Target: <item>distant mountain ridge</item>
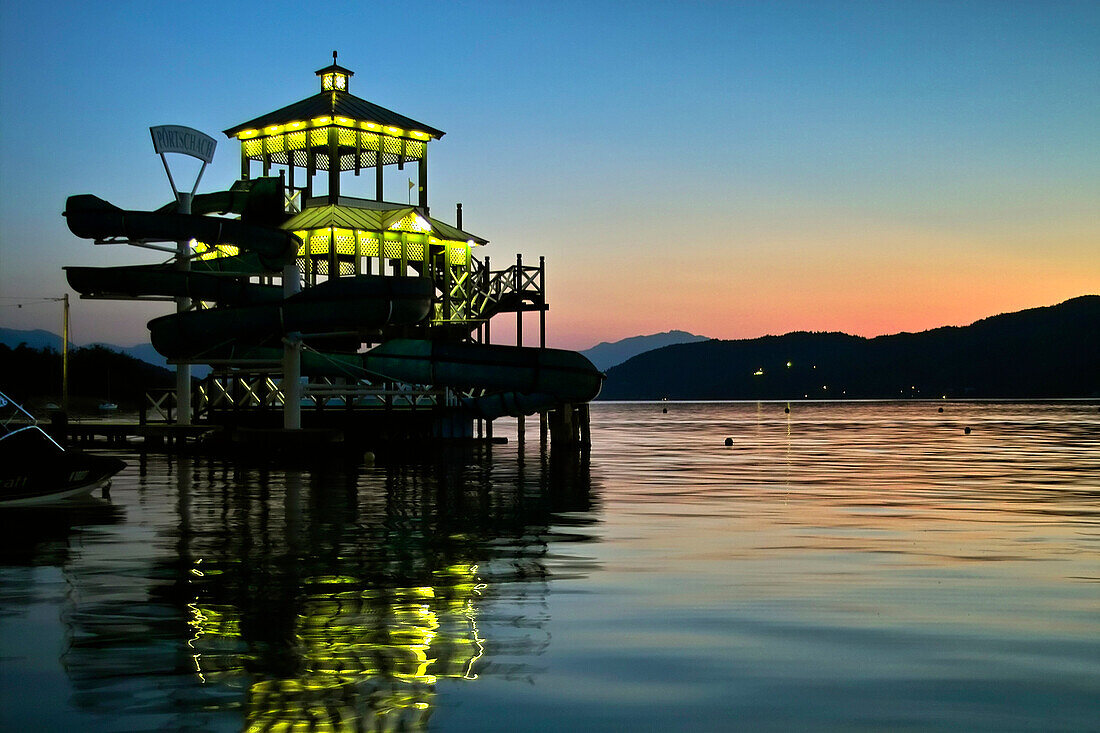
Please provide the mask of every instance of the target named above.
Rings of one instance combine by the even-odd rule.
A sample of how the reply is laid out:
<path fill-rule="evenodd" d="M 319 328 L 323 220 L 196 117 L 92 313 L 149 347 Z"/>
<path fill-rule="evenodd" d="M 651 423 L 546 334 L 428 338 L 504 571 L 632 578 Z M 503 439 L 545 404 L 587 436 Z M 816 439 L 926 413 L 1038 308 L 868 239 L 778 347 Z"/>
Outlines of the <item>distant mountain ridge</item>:
<path fill-rule="evenodd" d="M 611 369 L 599 400 L 706 399 L 798 399 L 988 397 L 1021 398 L 1100 396 L 1100 295 L 1086 295 L 1057 305 L 992 316 L 963 327 L 943 327 L 918 333 L 902 333 L 869 339 L 846 334 L 798 332 L 745 340 L 677 344 L 642 353 Z"/>
<path fill-rule="evenodd" d="M 42 329 L 24 330 L 0 328 L 0 343 L 14 349 L 24 342 L 29 349 L 52 349 L 60 352 L 62 339 L 59 335 Z M 98 346 L 127 355 L 154 366 L 171 369 L 166 358 L 161 355 L 148 343 L 125 346 L 101 342 L 94 342 L 86 346 L 91 347 Z M 211 370 L 204 365 L 194 365 L 191 370 L 194 376 L 203 377 Z M 70 341 L 69 349 L 79 348 Z"/>
<path fill-rule="evenodd" d="M 144 400 L 144 393 L 150 389 L 175 387 L 175 374 L 169 370 L 99 345 L 72 348 L 69 355 L 68 384 L 71 399 L 70 406 L 75 412 L 87 414 L 104 401 L 114 402 L 128 409 L 137 409 Z M 61 398 L 63 369 L 61 355 L 56 347 L 32 348 L 24 338 L 13 348 L 0 342 L 0 389 L 28 407 L 42 408 L 47 400 L 59 403 Z"/>
<path fill-rule="evenodd" d="M 24 342 L 28 348 L 39 349 L 51 348 L 60 351 L 62 344 L 61 336 L 52 332 L 42 329 L 22 330 L 7 328 L 0 328 L 0 343 L 14 349 Z M 69 341 L 69 348 L 75 348 L 75 344 Z"/>
<path fill-rule="evenodd" d="M 60 351 L 62 340 L 60 335 L 42 329 L 24 330 L 5 328 L 0 328 L 0 343 L 14 349 L 21 343 L 25 343 L 29 348 L 38 349 L 49 348 Z M 167 360 L 155 351 L 150 344 L 139 344 L 132 346 L 123 346 L 101 342 L 94 342 L 86 346 L 99 346 L 128 355 L 151 364 L 162 367 L 167 367 Z M 77 346 L 70 341 L 69 348 L 73 350 Z"/>
<path fill-rule="evenodd" d="M 622 363 L 639 354 L 655 349 L 677 344 L 704 341 L 709 338 L 678 330 L 671 330 L 667 332 L 631 337 L 612 342 L 602 342 L 591 348 L 580 352 L 602 371 Z"/>

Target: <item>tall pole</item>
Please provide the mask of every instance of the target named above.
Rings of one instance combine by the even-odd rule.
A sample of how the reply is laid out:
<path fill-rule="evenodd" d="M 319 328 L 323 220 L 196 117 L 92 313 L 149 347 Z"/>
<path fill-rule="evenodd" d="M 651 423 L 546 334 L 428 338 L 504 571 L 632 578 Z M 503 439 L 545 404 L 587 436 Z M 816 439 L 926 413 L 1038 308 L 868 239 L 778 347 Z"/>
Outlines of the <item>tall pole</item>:
<path fill-rule="evenodd" d="M 177 200 L 177 210 L 179 214 L 190 215 L 194 196 L 207 166 L 212 161 L 217 141 L 197 130 L 177 125 L 163 125 L 150 128 L 154 149 L 160 157 L 170 184 Z M 191 389 L 191 363 L 182 363 L 176 365 L 176 384 L 177 424 L 190 425 L 192 420 Z M 177 188 L 167 161 L 166 153 L 181 154 L 203 161 L 189 194 Z M 177 239 L 175 270 L 186 273 L 190 271 L 191 239 Z M 177 313 L 183 313 L 192 307 L 192 300 L 184 294 L 175 298 Z M 242 163 L 242 175 L 247 177 L 247 164 Z M 269 163 L 265 157 L 265 166 Z"/>
<path fill-rule="evenodd" d="M 70 314 L 69 296 L 67 292 L 62 297 L 63 303 L 63 336 L 62 353 L 63 357 L 62 364 L 62 411 L 68 414 L 69 404 L 68 373 L 68 345 L 70 338 L 69 318 Z"/>
<path fill-rule="evenodd" d="M 539 291 L 539 327 L 540 339 L 539 343 L 540 349 L 546 349 L 546 306 L 545 283 L 545 260 L 544 256 L 539 256 L 539 281 L 538 285 Z M 539 415 L 540 437 L 540 443 L 545 447 L 547 442 L 548 424 L 548 415 L 546 410 L 540 410 Z"/>
<path fill-rule="evenodd" d="M 176 387 L 177 419 L 178 425 L 191 425 L 192 421 L 191 396 L 191 363 L 181 363 L 176 365 Z M 177 242 L 177 252 L 176 269 L 185 272 L 190 271 L 190 239 L 182 239 Z M 190 214 L 193 193 L 177 192 L 179 214 Z M 191 309 L 192 302 L 189 296 L 182 295 L 176 297 L 176 307 L 177 313 L 183 313 Z"/>
<path fill-rule="evenodd" d="M 521 300 L 517 308 L 517 330 L 516 343 L 517 347 L 523 346 L 523 305 Z M 522 291 L 522 280 L 523 276 L 522 261 L 522 255 L 517 253 L 515 276 L 515 287 L 518 292 Z M 518 442 L 522 443 L 525 442 L 525 416 L 521 413 L 518 417 L 517 434 Z"/>
<path fill-rule="evenodd" d="M 484 332 L 484 343 L 488 344 L 492 344 L 491 333 L 491 318 L 486 318 L 484 322 L 485 331 Z M 493 438 L 493 422 L 491 418 L 486 421 L 486 436 L 491 442 Z M 490 257 L 486 255 L 484 263 L 484 269 L 487 279 L 486 283 L 488 283 L 488 279 L 491 278 Z"/>

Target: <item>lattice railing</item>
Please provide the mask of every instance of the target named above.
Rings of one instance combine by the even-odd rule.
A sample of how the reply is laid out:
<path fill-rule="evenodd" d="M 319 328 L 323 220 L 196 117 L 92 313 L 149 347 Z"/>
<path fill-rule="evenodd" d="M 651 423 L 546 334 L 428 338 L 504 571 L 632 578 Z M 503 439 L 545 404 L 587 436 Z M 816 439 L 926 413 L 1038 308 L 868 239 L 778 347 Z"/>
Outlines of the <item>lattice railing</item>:
<path fill-rule="evenodd" d="M 414 409 L 446 404 L 451 398 L 451 391 L 389 382 L 379 383 L 343 378 L 314 378 L 303 389 L 304 406 L 314 409 L 333 408 L 399 408 Z M 280 376 L 268 374 L 212 374 L 199 383 L 196 390 L 195 418 L 209 417 L 220 412 L 247 411 L 281 409 L 285 403 Z M 170 410 L 163 416 L 170 421 Z M 174 391 L 171 395 L 174 402 Z"/>
<path fill-rule="evenodd" d="M 474 290 L 472 296 L 472 317 L 476 319 L 485 317 L 492 314 L 497 306 L 509 295 L 527 296 L 534 300 L 541 300 L 543 296 L 542 266 L 525 266 L 518 262 L 503 269 L 494 271 L 490 269 L 488 261 L 483 262 L 472 257 L 473 263 L 471 277 L 474 284 Z"/>

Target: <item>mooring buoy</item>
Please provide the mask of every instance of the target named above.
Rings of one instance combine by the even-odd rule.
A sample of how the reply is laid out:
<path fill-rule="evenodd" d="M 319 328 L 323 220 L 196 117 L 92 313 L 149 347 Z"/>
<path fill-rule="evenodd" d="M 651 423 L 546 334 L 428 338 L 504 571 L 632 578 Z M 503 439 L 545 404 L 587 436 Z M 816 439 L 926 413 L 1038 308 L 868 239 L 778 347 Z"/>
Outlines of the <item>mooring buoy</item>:
<path fill-rule="evenodd" d="M 968 435 L 971 434 L 971 428 L 969 427 L 965 427 L 964 430 L 964 434 Z"/>
<path fill-rule="evenodd" d="M 733 445 L 733 441 L 732 437 L 727 437 L 724 442 L 725 446 L 731 446 Z"/>
<path fill-rule="evenodd" d="M 944 411 L 945 410 L 941 407 L 937 409 L 939 413 L 943 413 Z"/>

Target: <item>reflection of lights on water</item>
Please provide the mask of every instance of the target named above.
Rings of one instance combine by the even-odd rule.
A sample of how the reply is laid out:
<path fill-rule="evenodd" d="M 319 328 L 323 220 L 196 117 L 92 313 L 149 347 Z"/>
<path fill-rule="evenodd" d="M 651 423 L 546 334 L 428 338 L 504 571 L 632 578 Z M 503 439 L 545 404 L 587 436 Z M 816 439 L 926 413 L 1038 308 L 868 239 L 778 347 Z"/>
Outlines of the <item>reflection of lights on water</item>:
<path fill-rule="evenodd" d="M 436 682 L 441 678 L 477 680 L 475 665 L 485 655 L 485 640 L 479 633 L 475 601 L 488 587 L 477 574 L 477 565 L 460 563 L 433 572 L 434 584 L 392 588 L 362 588 L 363 580 L 350 576 L 314 576 L 301 581 L 306 593 L 295 622 L 292 651 L 300 660 L 300 673 L 293 679 L 252 679 L 247 664 L 255 656 L 242 637 L 239 608 L 194 602 L 188 604 L 193 638 L 189 641 L 197 677 L 204 684 L 219 683 L 248 689 L 247 730 L 296 730 L 323 721 L 353 729 L 364 716 L 401 715 L 401 711 L 429 711 Z"/>
<path fill-rule="evenodd" d="M 200 681 L 205 684 L 206 680 L 203 674 L 200 659 L 201 654 L 195 654 L 191 656 L 195 665 L 196 673 Z"/>

